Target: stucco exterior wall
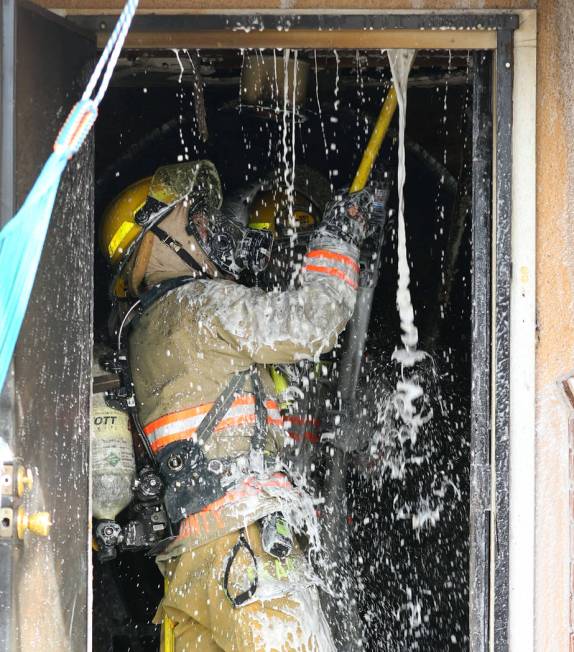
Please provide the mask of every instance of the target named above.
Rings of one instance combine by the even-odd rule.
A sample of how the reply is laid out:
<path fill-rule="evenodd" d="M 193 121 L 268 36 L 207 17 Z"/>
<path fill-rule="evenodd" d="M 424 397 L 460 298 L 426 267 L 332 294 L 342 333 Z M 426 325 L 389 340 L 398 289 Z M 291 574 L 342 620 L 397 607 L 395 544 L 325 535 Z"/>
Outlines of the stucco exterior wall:
<path fill-rule="evenodd" d="M 574 48 L 572 42 L 574 27 L 574 3 L 570 0 L 540 0 L 538 10 L 537 205 L 537 309 L 538 337 L 536 363 L 537 510 L 536 529 L 536 650 L 573 650 L 570 641 L 570 532 L 569 479 L 572 471 L 569 466 L 568 411 L 562 402 L 555 381 L 574 367 L 574 258 L 573 254 L 574 236 L 574 158 L 571 149 L 574 138 Z"/>

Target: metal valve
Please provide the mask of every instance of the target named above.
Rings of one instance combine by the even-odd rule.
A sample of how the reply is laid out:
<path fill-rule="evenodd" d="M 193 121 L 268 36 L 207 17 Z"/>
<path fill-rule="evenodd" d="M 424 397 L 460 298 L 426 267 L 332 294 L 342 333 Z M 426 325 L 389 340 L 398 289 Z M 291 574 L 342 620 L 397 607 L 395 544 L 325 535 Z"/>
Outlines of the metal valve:
<path fill-rule="evenodd" d="M 22 505 L 18 510 L 17 517 L 17 521 L 16 525 L 18 538 L 22 540 L 27 529 L 38 536 L 48 536 L 52 524 L 50 518 L 50 514 L 47 512 L 38 512 L 30 514 L 27 513 Z"/>

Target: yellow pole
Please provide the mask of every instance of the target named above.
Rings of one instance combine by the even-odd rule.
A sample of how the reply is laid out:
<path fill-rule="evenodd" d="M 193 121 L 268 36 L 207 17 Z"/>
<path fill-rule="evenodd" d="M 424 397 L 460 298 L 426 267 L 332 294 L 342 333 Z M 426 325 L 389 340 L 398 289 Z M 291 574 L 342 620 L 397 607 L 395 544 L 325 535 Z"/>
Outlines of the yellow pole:
<path fill-rule="evenodd" d="M 393 84 L 389 90 L 364 153 L 360 164 L 352 184 L 350 188 L 350 192 L 356 192 L 361 190 L 366 186 L 372 169 L 381 147 L 382 143 L 387 132 L 398 103 L 395 89 Z"/>
<path fill-rule="evenodd" d="M 164 614 L 162 630 L 163 643 L 162 648 L 162 652 L 175 652 L 175 648 L 174 625 L 173 621 L 168 616 Z M 169 584 L 167 577 L 164 581 L 164 595 L 166 595 Z"/>

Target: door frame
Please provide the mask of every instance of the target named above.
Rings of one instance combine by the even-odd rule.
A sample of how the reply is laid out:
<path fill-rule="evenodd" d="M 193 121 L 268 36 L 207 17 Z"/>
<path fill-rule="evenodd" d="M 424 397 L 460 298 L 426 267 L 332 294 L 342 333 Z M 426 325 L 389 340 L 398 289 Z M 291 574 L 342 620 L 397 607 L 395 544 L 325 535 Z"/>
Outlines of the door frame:
<path fill-rule="evenodd" d="M 323 48 L 367 47 L 459 48 L 493 51 L 493 99 L 492 160 L 493 172 L 492 233 L 487 233 L 488 222 L 473 233 L 483 246 L 492 247 L 483 269 L 492 301 L 490 309 L 474 315 L 473 348 L 476 362 L 482 359 L 481 378 L 474 376 L 484 394 L 472 403 L 473 445 L 482 451 L 475 467 L 471 503 L 471 521 L 480 538 L 490 540 L 490 554 L 480 554 L 474 561 L 474 569 L 490 567 L 488 574 L 492 600 L 488 600 L 488 649 L 505 650 L 511 644 L 522 651 L 533 649 L 533 624 L 534 586 L 534 475 L 535 191 L 535 103 L 536 11 L 446 12 L 358 12 L 343 14 L 300 14 L 283 12 L 263 14 L 137 15 L 125 46 L 129 48 L 165 47 L 245 47 L 317 47 L 318 34 Z M 66 10 L 67 18 L 97 36 L 99 46 L 105 41 L 116 16 L 86 15 L 87 7 L 82 7 L 83 15 L 73 15 L 73 7 Z M 471 618 L 471 630 L 483 632 L 473 650 L 485 650 L 484 621 Z M 471 605 L 484 605 L 486 587 L 477 592 L 470 581 Z M 485 339 L 477 334 L 481 325 L 490 336 Z M 475 293 L 479 290 L 480 279 L 473 279 Z M 490 376 L 490 388 L 482 381 Z M 2 182 L 8 172 L 3 165 Z M 485 210 L 484 202 L 474 210 Z"/>

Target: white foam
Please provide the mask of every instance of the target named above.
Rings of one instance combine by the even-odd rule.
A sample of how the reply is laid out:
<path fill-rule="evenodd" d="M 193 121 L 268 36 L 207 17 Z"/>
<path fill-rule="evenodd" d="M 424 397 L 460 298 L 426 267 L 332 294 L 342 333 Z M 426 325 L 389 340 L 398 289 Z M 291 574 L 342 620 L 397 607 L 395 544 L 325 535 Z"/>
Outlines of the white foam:
<path fill-rule="evenodd" d="M 396 301 L 403 333 L 401 337 L 404 348 L 395 352 L 392 357 L 405 366 L 412 366 L 419 360 L 425 357 L 425 353 L 417 351 L 418 337 L 418 331 L 414 322 L 414 311 L 409 287 L 410 283 L 410 271 L 407 257 L 406 234 L 404 211 L 404 185 L 406 176 L 405 159 L 405 136 L 408 76 L 416 54 L 415 50 L 407 49 L 387 50 L 398 102 L 399 112 L 398 177 L 397 181 L 399 202 L 398 211 L 398 280 Z"/>

